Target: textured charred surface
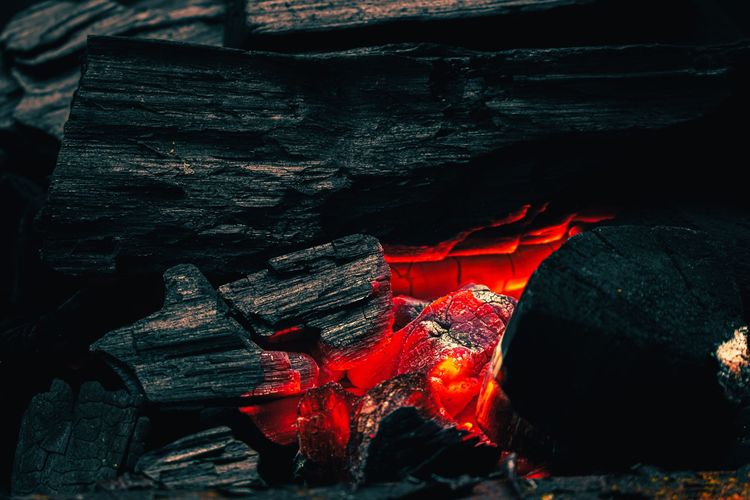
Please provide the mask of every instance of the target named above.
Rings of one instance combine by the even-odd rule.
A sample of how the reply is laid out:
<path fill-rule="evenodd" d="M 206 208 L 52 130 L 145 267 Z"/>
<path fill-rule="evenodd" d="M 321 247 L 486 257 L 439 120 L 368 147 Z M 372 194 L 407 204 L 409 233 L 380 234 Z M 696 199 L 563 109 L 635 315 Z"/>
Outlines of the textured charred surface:
<path fill-rule="evenodd" d="M 356 400 L 355 396 L 343 389 L 342 385 L 335 383 L 329 383 L 322 387 L 310 390 L 300 400 L 297 416 L 299 451 L 297 475 L 309 481 L 322 482 L 333 482 L 346 479 L 348 455 L 348 446 L 352 417 Z"/>
<path fill-rule="evenodd" d="M 97 382 L 87 382 L 82 385 L 77 397 L 67 383 L 55 379 L 49 392 L 40 394 L 33 398 L 22 422 L 16 453 L 12 481 L 13 493 L 19 495 L 42 493 L 55 495 L 76 493 L 91 490 L 97 481 L 114 478 L 127 461 L 128 447 L 138 419 L 137 400 L 124 391 L 108 392 Z"/>
<path fill-rule="evenodd" d="M 258 453 L 243 442 L 234 438 L 229 427 L 218 427 L 182 438 L 160 449 L 143 455 L 135 466 L 135 472 L 152 480 L 161 487 L 184 490 L 219 488 L 236 490 L 262 486 L 263 482 L 257 471 L 259 459 Z"/>
<path fill-rule="evenodd" d="M 419 316 L 396 335 L 403 339 L 403 345 L 396 369 L 397 374 L 416 372 L 427 374 L 436 398 L 452 416 L 458 415 L 479 392 L 481 381 L 480 375 L 489 361 L 495 347 L 502 337 L 516 304 L 514 299 L 493 293 L 483 286 L 474 286 L 450 294 L 435 301 L 425 308 Z"/>
<path fill-rule="evenodd" d="M 726 391 L 723 366 L 732 368 L 737 350 L 730 347 L 743 325 L 741 303 L 722 249 L 711 243 L 707 235 L 686 229 L 633 227 L 598 228 L 572 239 L 542 264 L 532 278 L 503 339 L 500 381 L 519 413 L 574 448 L 625 462 L 632 460 L 660 460 L 694 465 L 713 460 L 713 467 L 725 457 L 730 430 L 725 423 L 732 420 L 733 396 L 738 388 L 748 392 L 738 366 L 736 386 Z"/>
<path fill-rule="evenodd" d="M 390 270 L 383 259 L 383 249 L 374 237 L 354 235 L 335 240 L 331 243 L 270 259 L 266 269 L 220 288 L 219 293 L 252 329 L 255 334 L 272 340 L 287 333 L 291 335 L 319 334 L 318 347 L 325 365 L 332 369 L 345 369 L 354 364 L 388 332 L 391 320 Z"/>
<path fill-rule="evenodd" d="M 190 264 L 170 268 L 164 275 L 166 294 L 164 305 L 160 311 L 132 325 L 110 332 L 91 346 L 91 350 L 106 354 L 106 358 L 130 386 L 141 388 L 150 402 L 163 403 L 209 402 L 243 397 L 296 394 L 314 386 L 318 377 L 318 369 L 313 359 L 305 354 L 268 351 L 263 351 L 249 340 L 249 335 L 227 313 L 226 307 L 200 271 Z"/>
<path fill-rule="evenodd" d="M 119 270 L 154 272 L 180 262 L 194 262 L 210 275 L 252 271 L 256 256 L 295 249 L 361 230 L 388 242 L 431 244 L 449 239 L 469 227 L 488 225 L 527 204 L 545 200 L 572 187 L 581 171 L 600 172 L 601 156 L 591 148 L 578 148 L 563 160 L 553 151 L 563 146 L 616 136 L 625 143 L 639 131 L 655 131 L 699 118 L 718 107 L 733 93 L 732 69 L 746 64 L 747 47 L 699 48 L 642 46 L 529 50 L 483 53 L 429 46 L 377 48 L 321 55 L 288 55 L 253 53 L 127 39 L 93 38 L 89 45 L 87 69 L 69 122 L 45 216 L 45 257 L 59 271 L 78 274 L 108 274 Z M 466 204 L 461 210 L 435 207 L 434 201 L 444 195 L 455 199 L 492 197 L 493 203 Z M 537 146 L 553 139 L 560 140 L 550 149 Z"/>
<path fill-rule="evenodd" d="M 5 28 L 0 37 L 0 46 L 5 56 L 10 59 L 13 76 L 22 89 L 22 97 L 10 115 L 9 125 L 17 123 L 43 132 L 59 140 L 70 111 L 70 105 L 80 78 L 79 59 L 85 47 L 87 35 L 121 35 L 186 41 L 216 45 L 222 45 L 224 8 L 222 0 L 150 0 L 137 2 L 127 6 L 111 0 L 88 0 L 81 2 L 52 0 L 39 3 L 17 15 Z M 4 109 L 0 109 L 0 128 L 8 119 Z M 0 95 L 4 92 L 0 82 Z"/>
<path fill-rule="evenodd" d="M 433 473 L 454 476 L 469 472 L 487 471 L 498 458 L 495 448 L 478 443 L 479 439 L 455 427 L 434 401 L 424 375 L 412 373 L 394 377 L 370 390 L 362 399 L 355 414 L 350 443 L 351 463 L 350 468 L 353 479 L 358 483 L 379 481 L 410 476 L 428 476 Z"/>

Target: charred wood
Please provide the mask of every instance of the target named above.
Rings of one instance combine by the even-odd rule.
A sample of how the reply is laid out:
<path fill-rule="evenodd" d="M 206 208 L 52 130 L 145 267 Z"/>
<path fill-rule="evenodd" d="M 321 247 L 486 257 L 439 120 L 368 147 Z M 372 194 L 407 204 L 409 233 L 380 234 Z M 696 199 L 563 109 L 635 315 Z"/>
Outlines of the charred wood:
<path fill-rule="evenodd" d="M 526 204 L 546 200 L 574 188 L 586 174 L 601 175 L 602 157 L 591 144 L 618 137 L 619 146 L 632 151 L 639 132 L 655 132 L 698 119 L 718 109 L 734 92 L 734 70 L 748 66 L 747 45 L 712 48 L 649 46 L 547 49 L 482 53 L 431 46 L 373 48 L 330 54 L 288 55 L 256 53 L 129 39 L 91 38 L 86 70 L 60 156 L 42 226 L 46 233 L 44 254 L 51 265 L 64 273 L 98 275 L 122 271 L 159 272 L 179 262 L 193 262 L 213 277 L 253 271 L 258 257 L 302 248 L 353 232 L 371 233 L 386 243 L 428 245 L 449 239 L 469 227 L 493 223 Z M 442 196 L 458 199 L 493 199 L 493 203 L 475 203 L 455 211 L 434 204 Z M 596 187 L 605 195 L 619 174 L 607 171 L 608 182 Z M 562 160 L 555 150 L 564 144 L 571 147 Z M 539 147 L 554 139 L 554 148 Z"/>
<path fill-rule="evenodd" d="M 731 425 L 738 405 L 748 394 L 747 330 L 742 317 L 742 305 L 724 252 L 704 233 L 679 228 L 620 226 L 599 228 L 575 237 L 543 263 L 534 274 L 511 321 L 501 347 L 501 362 L 493 365 L 494 374 L 519 414 L 581 456 L 598 456 L 625 463 L 649 460 L 670 465 L 717 467 L 729 459 L 728 452 L 733 439 Z"/>
<path fill-rule="evenodd" d="M 138 399 L 124 391 L 108 392 L 97 382 L 85 382 L 76 396 L 64 381 L 55 380 L 49 392 L 37 395 L 32 400 L 22 422 L 13 470 L 12 487 L 14 494 L 21 495 L 45 493 L 53 495 L 72 494 L 91 490 L 97 481 L 113 479 L 127 463 L 128 447 L 138 420 Z"/>
<path fill-rule="evenodd" d="M 58 140 L 62 138 L 63 128 L 69 114 L 71 101 L 80 79 L 80 60 L 89 35 L 116 35 L 178 40 L 217 45 L 223 42 L 223 30 L 224 4 L 219 0 L 143 0 L 127 6 L 112 0 L 87 0 L 82 2 L 49 0 L 39 3 L 16 15 L 8 24 L 0 35 L 0 48 L 10 63 L 10 71 L 22 90 L 21 98 L 8 119 L 4 109 L 0 109 L 0 127 L 7 124 L 11 126 L 19 125 L 40 131 Z M 0 82 L 0 95 L 4 92 Z"/>
<path fill-rule="evenodd" d="M 129 326 L 110 332 L 91 346 L 91 350 L 102 353 L 129 386 L 137 390 L 141 389 L 151 403 L 175 404 L 200 402 L 207 404 L 234 399 L 265 396 L 281 396 L 299 393 L 317 384 L 318 369 L 314 360 L 305 354 L 268 351 L 263 351 L 249 339 L 247 332 L 235 321 L 228 316 L 227 308 L 205 277 L 194 266 L 182 265 L 168 270 L 164 276 L 166 291 L 164 306 L 161 310 Z"/>
<path fill-rule="evenodd" d="M 243 442 L 233 437 L 231 429 L 227 427 L 218 427 L 182 438 L 160 449 L 147 453 L 140 458 L 135 467 L 135 472 L 149 478 L 157 485 L 170 489 L 184 490 L 222 488 L 236 492 L 264 485 L 257 469 L 259 460 L 259 454 Z"/>
<path fill-rule="evenodd" d="M 374 237 L 354 235 L 335 240 L 330 243 L 270 259 L 267 263 L 267 268 L 235 282 L 220 287 L 219 294 L 253 331 L 258 336 L 268 338 L 281 335 L 319 335 L 318 349 L 323 359 L 323 364 L 334 370 L 346 369 L 355 364 L 389 332 L 391 313 L 390 271 L 383 258 L 383 249 Z"/>
<path fill-rule="evenodd" d="M 428 477 L 432 474 L 455 476 L 467 473 L 479 473 L 489 471 L 498 459 L 497 449 L 481 442 L 479 438 L 457 428 L 441 411 L 434 401 L 424 375 L 413 373 L 394 377 L 370 390 L 361 400 L 355 413 L 350 441 L 351 464 L 350 469 L 353 480 L 358 483 L 363 483 L 390 480 L 409 476 Z"/>

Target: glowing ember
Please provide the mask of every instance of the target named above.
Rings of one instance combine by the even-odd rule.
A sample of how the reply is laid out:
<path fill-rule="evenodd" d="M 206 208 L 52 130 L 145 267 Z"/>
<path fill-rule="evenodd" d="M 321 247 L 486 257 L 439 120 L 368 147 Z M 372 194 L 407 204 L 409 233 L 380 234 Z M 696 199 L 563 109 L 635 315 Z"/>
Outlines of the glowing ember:
<path fill-rule="evenodd" d="M 487 285 L 493 292 L 519 297 L 531 275 L 538 265 L 567 240 L 593 224 L 613 218 L 610 213 L 577 213 L 559 217 L 551 221 L 540 221 L 547 208 L 543 206 L 536 211 L 527 206 L 521 210 L 491 225 L 463 232 L 455 239 L 430 247 L 407 247 L 395 245 L 384 245 L 386 252 L 386 260 L 392 266 L 392 292 L 422 299 L 432 299 L 442 296 L 471 283 L 481 283 Z"/>
<path fill-rule="evenodd" d="M 608 215 L 578 213 L 555 217 L 543 206 L 536 209 L 527 206 L 490 226 L 467 230 L 454 239 L 431 248 L 396 246 L 386 247 L 386 258 L 392 269 L 391 286 L 396 294 L 390 316 L 392 327 L 374 346 L 356 348 L 355 363 L 345 366 L 334 365 L 316 347 L 309 355 L 294 353 L 268 353 L 264 362 L 290 365 L 289 380 L 275 381 L 273 396 L 303 394 L 241 408 L 271 441 L 285 445 L 298 443 L 297 474 L 311 480 L 344 479 L 348 469 L 357 477 L 362 476 L 378 445 L 370 446 L 386 416 L 403 408 L 408 411 L 398 418 L 431 420 L 436 425 L 487 444 L 487 436 L 502 449 L 514 449 L 515 440 L 533 438 L 533 430 L 515 413 L 498 383 L 500 359 L 489 362 L 515 309 L 516 300 L 505 295 L 519 296 L 539 264 L 571 237 L 586 229 L 589 225 L 612 217 Z M 746 329 L 743 337 L 721 346 L 716 355 L 733 372 L 738 362 L 747 361 L 747 351 L 737 349 L 746 339 Z M 292 339 L 306 332 L 301 325 L 275 331 L 268 341 Z M 519 473 L 536 477 L 544 476 L 544 470 L 520 460 Z M 303 388 L 297 371 L 318 370 Z M 370 284 L 375 293 L 385 284 L 376 280 Z M 264 395 L 261 387 L 248 396 Z M 417 413 L 409 417 L 408 408 Z"/>
<path fill-rule="evenodd" d="M 300 454 L 319 469 L 320 473 L 335 474 L 344 470 L 348 455 L 347 448 L 350 436 L 350 426 L 354 404 L 357 398 L 344 390 L 340 384 L 331 383 L 319 388 L 310 390 L 301 399 L 298 407 L 297 422 Z"/>

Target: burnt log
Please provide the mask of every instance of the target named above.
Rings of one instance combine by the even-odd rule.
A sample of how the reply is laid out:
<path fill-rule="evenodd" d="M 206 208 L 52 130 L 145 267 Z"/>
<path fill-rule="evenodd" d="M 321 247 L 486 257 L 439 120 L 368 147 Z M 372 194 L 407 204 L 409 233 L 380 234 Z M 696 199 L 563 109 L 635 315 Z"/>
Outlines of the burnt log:
<path fill-rule="evenodd" d="M 478 474 L 488 472 L 497 462 L 499 453 L 495 447 L 487 445 L 478 437 L 456 427 L 443 413 L 434 400 L 425 376 L 421 374 L 411 373 L 394 377 L 370 390 L 360 401 L 354 416 L 349 446 L 350 456 L 350 474 L 357 484 L 405 478 L 409 476 L 428 477 L 432 474 L 455 476 L 468 473 Z"/>
<path fill-rule="evenodd" d="M 101 353 L 127 384 L 135 390 L 142 390 L 150 403 L 181 404 L 200 402 L 206 404 L 243 398 L 269 396 L 282 396 L 301 393 L 317 384 L 318 368 L 311 356 L 299 353 L 264 351 L 250 340 L 249 335 L 236 321 L 229 317 L 227 308 L 205 277 L 193 265 L 182 265 L 169 269 L 164 276 L 166 292 L 164 304 L 161 310 L 131 325 L 110 332 L 91 346 L 92 351 Z"/>
<path fill-rule="evenodd" d="M 234 491 L 245 490 L 265 485 L 258 472 L 259 454 L 245 443 L 233 437 L 231 429 L 227 427 L 216 427 L 182 438 L 160 449 L 146 453 L 138 461 L 135 467 L 135 473 L 146 477 L 162 488 L 181 490 L 200 490 L 216 488 L 227 489 Z"/>
<path fill-rule="evenodd" d="M 599 228 L 572 238 L 540 266 L 531 279 L 509 325 L 492 370 L 518 414 L 554 437 L 563 448 L 582 459 L 595 457 L 599 464 L 604 457 L 621 465 L 642 461 L 671 465 L 715 467 L 727 462 L 733 439 L 731 425 L 739 404 L 748 395 L 748 347 L 739 295 L 723 250 L 704 233 L 682 228 L 624 226 Z"/>
<path fill-rule="evenodd" d="M 0 48 L 7 59 L 14 79 L 22 90 L 20 101 L 15 106 L 8 122 L 4 108 L 0 110 L 0 129 L 6 124 L 19 125 L 42 132 L 57 140 L 61 139 L 64 125 L 69 115 L 71 101 L 80 79 L 80 61 L 89 35 L 116 35 L 178 40 L 217 45 L 221 45 L 223 41 L 224 4 L 221 0 L 143 0 L 127 5 L 111 0 L 88 0 L 80 2 L 51 0 L 39 3 L 17 14 L 8 24 L 0 35 Z"/>
<path fill-rule="evenodd" d="M 434 46 L 379 47 L 338 53 L 298 55 L 254 53 L 153 41 L 91 37 L 85 73 L 72 112 L 42 223 L 45 259 L 64 273 L 98 275 L 126 272 L 159 272 L 179 262 L 193 262 L 214 278 L 255 271 L 258 260 L 356 232 L 372 234 L 385 243 L 430 245 L 453 238 L 470 227 L 491 225 L 528 203 L 546 202 L 558 195 L 582 192 L 606 198 L 622 186 L 616 181 L 636 176 L 629 161 L 627 169 L 603 169 L 600 147 L 639 152 L 640 138 L 695 120 L 717 110 L 735 93 L 734 70 L 748 65 L 747 45 L 712 48 L 649 46 L 518 50 L 484 53 Z M 471 203 L 458 210 L 434 202 L 444 196 L 453 199 L 492 199 L 493 203 Z M 577 190 L 588 174 L 598 189 Z"/>
<path fill-rule="evenodd" d="M 330 243 L 270 259 L 266 269 L 219 288 L 220 295 L 241 318 L 259 337 L 271 339 L 275 336 L 319 334 L 318 350 L 323 360 L 322 364 L 333 370 L 342 370 L 356 364 L 389 332 L 391 313 L 390 271 L 384 260 L 382 247 L 374 237 L 354 235 L 335 240 Z"/>
<path fill-rule="evenodd" d="M 12 490 L 15 495 L 45 494 L 56 495 L 67 495 L 92 490 L 97 481 L 113 479 L 127 463 L 129 444 L 137 424 L 139 398 L 122 391 L 111 392 L 106 390 L 97 382 L 84 382 L 76 396 L 64 381 L 54 380 L 49 392 L 34 396 L 25 414 L 21 426 L 12 476 Z"/>

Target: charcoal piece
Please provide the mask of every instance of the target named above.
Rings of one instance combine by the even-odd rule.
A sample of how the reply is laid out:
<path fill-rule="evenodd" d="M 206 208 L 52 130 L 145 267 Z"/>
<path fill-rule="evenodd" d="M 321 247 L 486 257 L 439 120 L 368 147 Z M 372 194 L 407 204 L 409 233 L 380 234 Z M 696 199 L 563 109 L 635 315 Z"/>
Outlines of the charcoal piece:
<path fill-rule="evenodd" d="M 393 330 L 399 330 L 415 319 L 429 304 L 429 302 L 402 295 L 393 297 L 393 315 L 394 319 Z"/>
<path fill-rule="evenodd" d="M 491 292 L 487 287 L 474 285 L 447 295 L 433 302 L 423 310 L 417 318 L 396 334 L 402 341 L 402 350 L 396 366 L 396 374 L 415 372 L 424 373 L 429 379 L 436 397 L 451 415 L 457 416 L 479 393 L 482 371 L 490 360 L 495 347 L 502 337 L 516 305 L 515 299 Z"/>
<path fill-rule="evenodd" d="M 111 392 L 106 390 L 97 382 L 85 382 L 76 396 L 70 386 L 60 380 L 54 380 L 49 392 L 34 396 L 25 414 L 21 425 L 12 476 L 12 490 L 15 495 L 42 494 L 67 495 L 91 490 L 97 481 L 113 479 L 125 464 L 130 440 L 137 423 L 139 398 L 122 391 Z"/>
<path fill-rule="evenodd" d="M 357 398 L 337 383 L 330 383 L 324 386 L 310 390 L 301 398 L 297 413 L 297 425 L 300 459 L 297 474 L 307 481 L 316 482 L 333 482 L 346 479 L 347 464 L 351 422 Z"/>
<path fill-rule="evenodd" d="M 216 427 L 180 439 L 160 449 L 147 453 L 141 457 L 135 468 L 136 473 L 144 475 L 162 487 L 173 489 L 197 491 L 214 488 L 237 490 L 263 486 L 264 484 L 257 470 L 259 459 L 258 453 L 243 442 L 233 437 L 231 429 L 227 427 Z"/>
<path fill-rule="evenodd" d="M 81 72 L 79 62 L 89 35 L 101 34 L 177 40 L 216 45 L 222 45 L 224 6 L 222 0 L 144 0 L 127 7 L 111 0 L 88 0 L 80 2 L 51 0 L 39 3 L 16 15 L 0 34 L 0 46 L 9 60 L 13 76 L 23 90 L 20 100 L 14 107 L 10 122 L 6 118 L 5 108 L 11 103 L 4 103 L 0 113 L 0 130 L 6 123 L 17 124 L 41 131 L 57 140 L 62 138 L 64 124 L 68 118 L 73 95 L 78 87 Z M 4 90 L 0 82 L 0 96 Z"/>
<path fill-rule="evenodd" d="M 129 326 L 110 332 L 91 346 L 91 351 L 105 353 L 105 358 L 129 385 L 141 388 L 150 402 L 175 404 L 197 402 L 206 404 L 233 399 L 274 395 L 281 396 L 299 393 L 317 384 L 318 368 L 313 359 L 306 354 L 268 351 L 263 351 L 249 340 L 248 335 L 240 325 L 228 316 L 227 309 L 210 284 L 194 265 L 182 265 L 169 269 L 164 275 L 166 296 L 161 310 Z"/>
<path fill-rule="evenodd" d="M 291 328 L 319 334 L 318 348 L 324 364 L 333 370 L 343 370 L 356 363 L 389 331 L 391 312 L 390 271 L 383 258 L 383 249 L 374 237 L 354 235 L 335 240 L 330 243 L 270 259 L 266 269 L 221 287 L 219 293 L 236 313 L 261 337 L 271 337 Z"/>
<path fill-rule="evenodd" d="M 55 269 L 69 274 L 108 275 L 118 272 L 157 272 L 181 262 L 193 262 L 213 278 L 256 271 L 258 258 L 303 248 L 354 232 L 370 233 L 386 243 L 430 245 L 453 238 L 471 224 L 485 226 L 514 212 L 525 203 L 547 202 L 556 194 L 570 194 L 587 174 L 602 176 L 600 144 L 617 143 L 619 149 L 642 151 L 644 136 L 703 118 L 743 88 L 733 77 L 748 63 L 747 44 L 710 48 L 653 46 L 573 48 L 479 52 L 435 46 L 390 46 L 321 54 L 292 55 L 238 51 L 148 40 L 92 37 L 89 42 L 85 75 L 75 101 L 41 225 L 44 235 L 44 257 Z M 600 197 L 636 174 L 630 169 L 609 171 L 607 181 L 596 187 Z M 492 198 L 492 203 L 467 204 L 464 210 L 435 210 L 435 200 Z"/>
<path fill-rule="evenodd" d="M 362 483 L 404 478 L 408 476 L 423 477 L 433 474 L 455 476 L 467 473 L 487 472 L 498 460 L 497 448 L 486 445 L 476 436 L 470 436 L 466 431 L 457 429 L 443 413 L 434 400 L 424 375 L 413 373 L 394 377 L 370 390 L 361 400 L 355 413 L 349 447 L 351 456 L 350 471 L 355 482 Z"/>
<path fill-rule="evenodd" d="M 742 307 L 732 274 L 722 250 L 706 234 L 683 228 L 622 226 L 598 228 L 573 238 L 542 264 L 531 279 L 502 342 L 502 362 L 497 376 L 517 413 L 545 431 L 573 453 L 626 464 L 642 460 L 673 465 L 717 467 L 727 458 L 727 448 L 732 440 L 731 422 L 735 413 L 737 390 L 748 390 L 747 385 L 726 391 L 727 373 L 736 374 L 735 384 L 743 385 L 742 366 L 733 369 L 738 353 L 747 352 L 746 340 L 736 341 L 743 331 Z"/>

